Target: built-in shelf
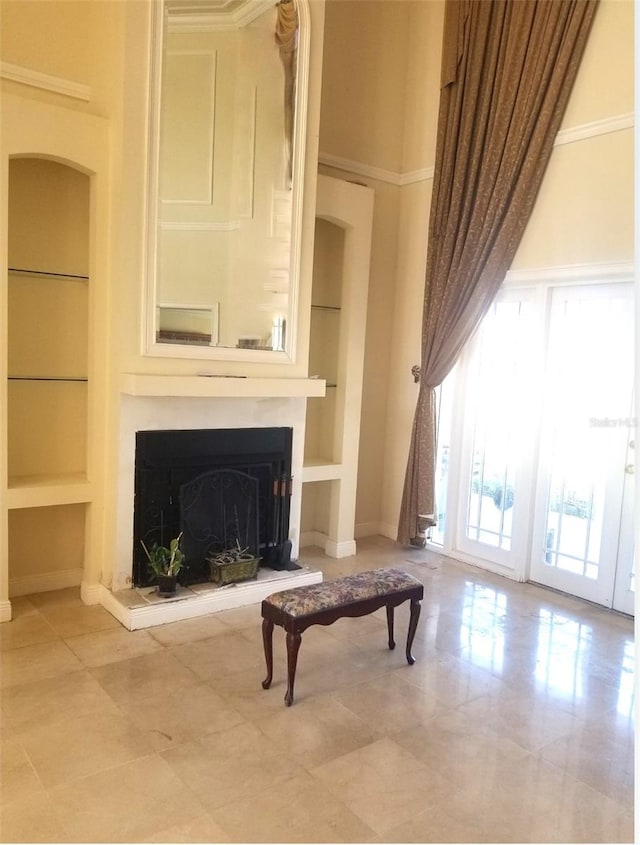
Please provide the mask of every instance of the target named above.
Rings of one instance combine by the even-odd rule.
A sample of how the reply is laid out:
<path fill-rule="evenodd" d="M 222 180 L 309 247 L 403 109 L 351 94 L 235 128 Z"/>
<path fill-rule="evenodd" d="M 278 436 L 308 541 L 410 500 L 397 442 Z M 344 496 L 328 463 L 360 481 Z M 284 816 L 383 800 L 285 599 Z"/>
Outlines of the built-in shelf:
<path fill-rule="evenodd" d="M 122 374 L 120 384 L 121 392 L 128 395 L 155 397 L 186 397 L 271 398 L 320 397 L 325 395 L 326 381 L 319 378 L 264 378 L 202 374 L 194 376 L 143 374 Z"/>
<path fill-rule="evenodd" d="M 85 275 L 61 273 L 22 268 L 15 268 L 9 267 L 8 272 L 14 275 L 20 275 L 39 278 L 60 279 L 85 282 L 89 280 L 89 277 Z"/>
<path fill-rule="evenodd" d="M 307 482 L 333 480 L 341 479 L 343 475 L 343 463 L 333 462 L 323 457 L 305 457 L 303 466 L 302 481 Z"/>
<path fill-rule="evenodd" d="M 7 493 L 7 507 L 12 509 L 83 503 L 91 502 L 93 496 L 91 484 L 82 473 L 51 476 L 16 476 L 10 477 Z"/>
<path fill-rule="evenodd" d="M 317 186 L 315 240 L 312 284 L 309 359 L 311 371 L 327 376 L 326 400 L 309 401 L 305 437 L 305 455 L 302 473 L 303 489 L 301 520 L 306 541 L 323 544 L 325 553 L 333 557 L 342 557 L 355 554 L 355 515 L 366 316 L 374 193 L 371 189 L 319 174 Z"/>
<path fill-rule="evenodd" d="M 8 375 L 8 381 L 25 381 L 68 382 L 88 382 L 88 377 L 61 376 L 27 376 L 25 375 L 17 376 Z"/>

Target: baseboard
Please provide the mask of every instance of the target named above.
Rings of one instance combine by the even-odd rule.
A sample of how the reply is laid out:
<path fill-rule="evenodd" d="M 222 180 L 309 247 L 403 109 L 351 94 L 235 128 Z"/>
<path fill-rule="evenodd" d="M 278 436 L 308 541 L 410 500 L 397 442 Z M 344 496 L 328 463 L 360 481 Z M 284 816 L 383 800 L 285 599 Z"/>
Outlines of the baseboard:
<path fill-rule="evenodd" d="M 333 558 L 342 558 L 351 556 L 356 554 L 356 544 L 355 540 L 337 542 L 332 540 L 323 532 L 314 531 L 312 532 L 303 532 L 300 536 L 300 548 L 314 546 L 323 549 L 326 555 Z"/>
<path fill-rule="evenodd" d="M 5 622 L 11 621 L 12 617 L 12 613 L 11 602 L 7 600 L 0 602 L 0 623 Z"/>
<path fill-rule="evenodd" d="M 312 546 L 316 546 L 323 549 L 327 538 L 325 534 L 315 531 L 308 531 L 300 533 L 299 547 L 304 548 Z"/>
<path fill-rule="evenodd" d="M 355 540 L 352 540 L 337 542 L 327 539 L 324 547 L 325 553 L 330 557 L 338 559 L 356 555 L 356 544 Z"/>
<path fill-rule="evenodd" d="M 398 528 L 396 524 L 380 523 L 378 533 L 383 536 L 396 541 L 397 539 Z"/>
<path fill-rule="evenodd" d="M 81 584 L 81 599 L 85 605 L 92 605 L 101 604 L 102 590 L 105 588 L 100 584 L 89 584 L 83 581 Z"/>
<path fill-rule="evenodd" d="M 83 574 L 83 568 L 77 568 L 30 575 L 9 579 L 9 598 L 38 593 L 53 591 L 81 585 Z"/>
<path fill-rule="evenodd" d="M 380 535 L 381 533 L 381 526 L 379 522 L 370 522 L 368 523 L 364 523 L 356 524 L 354 531 L 354 536 L 356 540 L 361 538 Z"/>
<path fill-rule="evenodd" d="M 102 585 L 99 585 L 99 594 L 100 604 L 126 628 L 132 630 L 131 626 L 130 615 L 127 607 L 116 599 L 111 591 Z"/>

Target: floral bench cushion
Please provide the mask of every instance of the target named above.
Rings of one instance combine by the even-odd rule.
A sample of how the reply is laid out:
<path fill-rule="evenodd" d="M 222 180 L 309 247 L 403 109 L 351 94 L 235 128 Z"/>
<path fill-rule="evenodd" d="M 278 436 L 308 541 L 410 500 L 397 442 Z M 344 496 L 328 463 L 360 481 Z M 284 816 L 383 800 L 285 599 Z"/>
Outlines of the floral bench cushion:
<path fill-rule="evenodd" d="M 421 584 L 419 580 L 402 570 L 390 568 L 364 572 L 308 586 L 295 588 L 272 594 L 264 600 L 293 618 L 302 617 L 384 595 L 390 595 Z"/>

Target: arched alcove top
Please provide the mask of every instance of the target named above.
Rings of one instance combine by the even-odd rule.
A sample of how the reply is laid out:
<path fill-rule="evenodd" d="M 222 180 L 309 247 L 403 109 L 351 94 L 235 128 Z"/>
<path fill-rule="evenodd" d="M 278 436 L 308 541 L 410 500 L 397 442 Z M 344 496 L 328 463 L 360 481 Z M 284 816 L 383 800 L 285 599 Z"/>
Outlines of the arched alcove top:
<path fill-rule="evenodd" d="M 316 204 L 316 217 L 323 219 L 343 229 L 366 229 L 370 224 L 373 212 L 373 206 L 375 193 L 373 189 L 368 186 L 320 174 L 318 178 Z"/>
<path fill-rule="evenodd" d="M 16 157 L 46 158 L 66 165 L 86 173 L 95 174 L 107 173 L 109 165 L 109 121 L 100 117 L 9 94 L 2 94 L 2 151 L 6 159 Z"/>

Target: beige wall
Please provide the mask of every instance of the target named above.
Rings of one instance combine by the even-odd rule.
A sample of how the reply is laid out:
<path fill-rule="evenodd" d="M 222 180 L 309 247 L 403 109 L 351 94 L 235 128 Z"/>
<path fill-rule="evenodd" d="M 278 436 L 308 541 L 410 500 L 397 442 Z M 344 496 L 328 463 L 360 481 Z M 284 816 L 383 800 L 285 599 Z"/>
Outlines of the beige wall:
<path fill-rule="evenodd" d="M 378 169 L 370 173 L 324 166 L 325 172 L 370 183 L 376 194 L 367 330 L 357 522 L 364 528 L 394 533 L 416 389 L 408 369 L 418 359 L 430 181 L 428 170 L 433 164 L 443 4 L 438 0 L 327 0 L 321 126 L 313 113 L 310 125 L 310 172 L 319 135 L 321 152 Z M 143 298 L 148 50 L 151 4 L 148 0 L 85 0 L 77 2 L 5 0 L 0 4 L 2 61 L 88 85 L 90 100 L 74 99 L 4 80 L 2 90 L 20 100 L 46 105 L 39 128 L 45 146 L 55 147 L 47 141 L 57 109 L 107 117 L 110 142 L 108 158 L 100 151 L 92 196 L 99 197 L 103 226 L 91 234 L 93 270 L 101 279 L 98 298 L 91 302 L 93 397 L 89 422 L 90 455 L 93 478 L 100 480 L 104 471 L 105 495 L 96 494 L 101 519 L 92 526 L 92 571 L 96 577 L 112 556 L 117 457 L 118 377 L 121 372 L 191 373 L 200 370 L 198 362 L 147 359 L 139 354 Z M 633 172 L 632 129 L 624 128 L 558 146 L 514 266 L 523 268 L 580 263 L 629 260 L 633 251 L 632 200 Z M 563 128 L 609 120 L 633 112 L 633 5 L 631 0 L 602 0 L 586 55 Z M 232 362 L 224 371 L 270 375 L 304 375 L 306 370 L 312 253 L 307 249 L 304 259 L 298 361 L 292 369 L 270 364 L 258 370 Z M 324 3 L 312 0 L 312 103 L 319 94 Z M 313 239 L 314 184 L 306 196 L 306 243 Z M 113 201 L 110 223 L 103 225 L 106 195 Z"/>
<path fill-rule="evenodd" d="M 406 73 L 406 50 L 411 2 L 398 2 L 394 0 L 328 0 L 325 19 L 325 45 L 321 121 L 321 149 L 353 160 L 366 162 L 390 170 L 398 171 L 402 167 Z"/>
<path fill-rule="evenodd" d="M 81 0 L 4 0 L 0 5 L 0 52 L 3 62 L 29 68 L 35 71 L 86 85 L 92 90 L 90 102 L 78 101 L 72 104 L 58 96 L 55 101 L 69 107 L 107 117 L 114 117 L 121 96 L 123 19 L 125 6 L 139 4 L 141 0 Z M 12 85 L 11 88 L 22 96 L 35 97 L 43 96 L 21 85 Z"/>
<path fill-rule="evenodd" d="M 120 452 L 119 427 L 123 399 L 120 390 L 120 374 L 129 372 L 194 375 L 203 368 L 200 360 L 154 359 L 142 355 L 141 331 L 144 297 L 148 93 L 149 89 L 149 49 L 152 13 L 157 7 L 155 0 L 45 0 L 5 0 L 0 4 L 1 26 L 3 117 L 2 177 L 5 181 L 9 155 L 31 153 L 80 163 L 90 177 L 91 195 L 89 338 L 88 490 L 90 500 L 84 573 L 90 586 L 110 582 L 114 562 Z M 307 159 L 303 233 L 302 284 L 298 301 L 301 317 L 295 365 L 218 362 L 209 369 L 252 376 L 306 376 L 312 255 L 324 1 L 314 0 L 311 5 L 311 55 Z M 0 615 L 5 619 L 7 590 L 7 491 L 0 488 Z M 0 240 L 5 264 L 7 207 L 1 204 Z M 70 94 L 55 93 L 45 87 L 58 81 L 72 83 Z M 24 69 L 34 74 L 26 84 L 11 78 L 12 73 Z M 0 389 L 1 406 L 6 406 L 6 379 Z M 0 277 L 0 299 L 4 300 L 7 279 Z M 6 331 L 6 314 L 0 308 L 0 331 Z M 6 350 L 1 350 L 0 370 L 6 370 Z M 5 477 L 6 458 L 0 457 L 0 469 Z M 37 74 L 44 74 L 45 88 L 39 87 Z M 2 414 L 0 424 L 3 430 L 7 420 Z"/>
<path fill-rule="evenodd" d="M 375 188 L 375 230 L 371 268 L 357 514 L 361 534 L 374 528 L 395 537 L 410 431 L 417 392 L 409 368 L 420 359 L 420 332 L 431 181 L 427 171 L 434 165 L 443 5 L 439 0 L 418 3 L 369 0 L 327 0 L 320 151 L 333 166 L 337 158 L 345 160 L 344 170 L 323 168 L 336 177 L 360 179 Z M 602 0 L 563 125 L 565 131 L 588 125 L 585 137 L 556 146 L 532 217 L 513 265 L 514 269 L 630 261 L 633 257 L 633 134 L 628 117 L 633 111 L 634 45 L 632 0 Z M 394 171 L 381 182 L 374 167 Z"/>

